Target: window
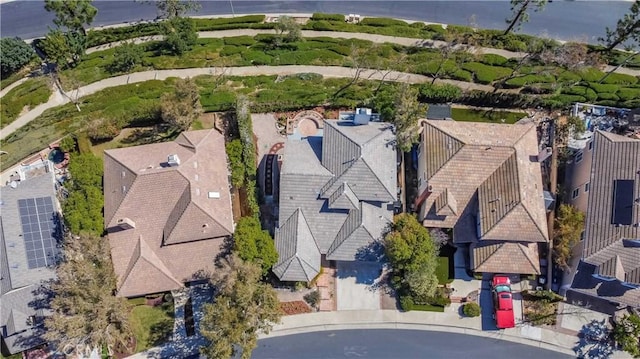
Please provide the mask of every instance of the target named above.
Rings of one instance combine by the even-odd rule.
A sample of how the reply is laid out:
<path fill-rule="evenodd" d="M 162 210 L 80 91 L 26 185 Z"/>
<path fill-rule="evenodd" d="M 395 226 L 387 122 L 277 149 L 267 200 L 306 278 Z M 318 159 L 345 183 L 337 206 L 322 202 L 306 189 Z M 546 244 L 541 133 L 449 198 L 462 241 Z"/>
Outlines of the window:
<path fill-rule="evenodd" d="M 575 157 L 575 163 L 578 163 L 582 161 L 583 157 L 583 152 L 581 151 L 577 153 Z"/>
<path fill-rule="evenodd" d="M 584 187 L 584 191 L 585 193 L 589 192 L 590 188 L 590 182 L 587 182 Z"/>
<path fill-rule="evenodd" d="M 604 276 L 597 274 L 592 274 L 592 278 L 593 277 L 600 280 L 607 281 L 612 281 L 616 280 L 616 278 L 605 276 Z"/>
<path fill-rule="evenodd" d="M 593 147 L 593 141 L 590 141 L 588 144 L 588 150 L 589 150 L 591 151 Z"/>
<path fill-rule="evenodd" d="M 572 199 L 576 199 L 579 195 L 579 193 L 580 189 L 578 188 L 577 188 L 573 190 L 572 195 Z"/>

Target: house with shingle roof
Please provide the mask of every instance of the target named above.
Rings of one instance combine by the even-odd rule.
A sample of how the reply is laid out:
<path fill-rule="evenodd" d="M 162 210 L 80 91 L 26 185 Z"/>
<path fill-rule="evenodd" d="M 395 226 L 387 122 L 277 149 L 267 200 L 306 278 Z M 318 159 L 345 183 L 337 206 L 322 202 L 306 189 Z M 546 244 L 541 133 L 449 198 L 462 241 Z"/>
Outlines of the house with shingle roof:
<path fill-rule="evenodd" d="M 584 238 L 581 244 L 582 254 L 570 288 L 567 293 L 567 298 L 581 300 L 586 295 L 589 300 L 597 299 L 614 305 L 640 307 L 640 140 L 602 131 L 595 131 L 593 138 L 591 169 L 591 188 L 588 201 Z"/>
<path fill-rule="evenodd" d="M 324 120 L 323 135 L 299 139 L 289 138 L 285 144 L 280 182 L 279 225 L 275 233 L 275 241 L 279 259 L 272 270 L 282 281 L 311 281 L 320 271 L 322 260 L 350 261 L 361 259 L 370 245 L 381 238 L 386 227 L 392 220 L 397 188 L 395 136 L 392 126 L 387 123 L 362 121 Z"/>
<path fill-rule="evenodd" d="M 104 168 L 105 226 L 107 230 L 115 272 L 118 278 L 118 296 L 133 297 L 181 288 L 185 283 L 197 279 L 214 268 L 214 258 L 220 252 L 225 237 L 230 236 L 234 229 L 224 136 L 214 130 L 201 130 L 181 133 L 174 141 L 105 151 Z"/>
<path fill-rule="evenodd" d="M 2 355 L 16 354 L 45 343 L 42 337 L 44 333 L 43 320 L 50 311 L 44 298 L 40 296 L 42 284 L 55 278 L 55 267 L 59 259 L 59 246 L 62 239 L 62 228 L 54 184 L 55 180 L 52 170 L 41 175 L 0 187 L 0 331 Z"/>
<path fill-rule="evenodd" d="M 418 177 L 419 193 L 414 205 L 424 226 L 434 228 L 448 228 L 453 230 L 453 241 L 457 244 L 470 244 L 470 268 L 477 272 L 535 274 L 540 274 L 538 244 L 549 242 L 541 170 L 538 160 L 538 144 L 535 124 L 520 124 L 514 125 L 428 120 L 424 119 L 418 151 Z"/>

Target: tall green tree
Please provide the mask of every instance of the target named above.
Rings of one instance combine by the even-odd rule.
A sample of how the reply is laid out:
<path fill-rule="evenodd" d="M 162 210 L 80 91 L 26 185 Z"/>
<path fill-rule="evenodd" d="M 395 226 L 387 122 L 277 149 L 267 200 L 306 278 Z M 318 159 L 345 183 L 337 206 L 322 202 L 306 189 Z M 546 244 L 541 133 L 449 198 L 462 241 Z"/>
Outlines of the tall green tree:
<path fill-rule="evenodd" d="M 110 72 L 127 72 L 131 70 L 138 64 L 142 61 L 142 58 L 144 53 L 141 46 L 139 46 L 131 42 L 126 42 L 115 48 L 113 61 L 110 65 Z"/>
<path fill-rule="evenodd" d="M 392 229 L 384 238 L 385 252 L 393 269 L 392 284 L 401 295 L 411 295 L 416 303 L 426 303 L 430 297 L 435 294 L 438 283 L 436 274 L 437 260 L 437 255 L 434 243 L 431 239 L 427 230 L 422 224 L 417 221 L 416 217 L 410 214 L 400 214 L 395 217 Z"/>
<path fill-rule="evenodd" d="M 164 42 L 166 50 L 171 54 L 176 55 L 181 55 L 192 48 L 196 43 L 198 36 L 194 23 L 191 19 L 177 17 L 170 20 L 165 23 L 165 40 Z"/>
<path fill-rule="evenodd" d="M 246 174 L 245 166 L 243 160 L 243 145 L 240 139 L 234 139 L 226 144 L 226 152 L 229 160 L 231 171 L 231 183 L 234 187 L 238 188 L 242 186 L 245 182 Z"/>
<path fill-rule="evenodd" d="M 276 45 L 280 45 L 283 43 L 299 41 L 302 37 L 301 29 L 301 25 L 292 17 L 283 15 L 283 16 L 278 17 L 278 20 L 275 24 L 275 28 L 277 35 L 276 37 L 277 41 Z"/>
<path fill-rule="evenodd" d="M 0 72 L 3 77 L 11 75 L 21 69 L 31 61 L 35 56 L 35 52 L 32 47 L 19 38 L 15 37 L 13 38 L 4 38 L 0 39 Z"/>
<path fill-rule="evenodd" d="M 505 20 L 508 25 L 507 29 L 505 30 L 504 35 L 509 34 L 512 30 L 516 29 L 520 29 L 521 25 L 529 21 L 529 16 L 528 11 L 531 6 L 533 6 L 535 12 L 543 10 L 548 0 L 511 0 L 511 7 L 512 15 Z"/>
<path fill-rule="evenodd" d="M 110 257 L 110 248 L 107 240 L 93 235 L 82 234 L 78 236 L 69 236 L 65 241 L 63 260 L 56 270 L 57 278 L 50 288 L 55 295 L 51 301 L 52 315 L 45 319 L 46 332 L 45 339 L 56 344 L 61 349 L 68 347 L 102 348 L 106 346 L 111 354 L 116 346 L 127 346 L 132 335 L 128 321 L 129 308 L 125 299 L 113 296 L 116 286 L 116 278 Z"/>
<path fill-rule="evenodd" d="M 257 338 L 260 333 L 269 333 L 273 325 L 280 321 L 281 315 L 277 295 L 270 285 L 260 282 L 261 274 L 261 269 L 259 265 L 249 262 L 245 262 L 234 255 L 223 259 L 222 268 L 216 271 L 211 283 L 218 289 L 213 303 L 205 304 L 203 317 L 200 324 L 200 331 L 205 338 L 211 341 L 210 345 L 201 348 L 201 353 L 207 357 L 216 359 L 227 358 L 241 354 L 241 358 L 246 359 L 250 358 L 252 350 L 257 346 Z"/>
<path fill-rule="evenodd" d="M 202 113 L 202 107 L 200 103 L 200 95 L 196 84 L 193 79 L 188 78 L 186 79 L 177 79 L 174 87 L 174 91 L 170 93 L 166 93 L 162 95 L 160 109 L 162 120 L 168 124 L 174 129 L 179 131 L 183 131 L 188 129 L 193 121 Z"/>
<path fill-rule="evenodd" d="M 273 265 L 277 262 L 278 256 L 273 239 L 267 231 L 262 229 L 260 222 L 255 216 L 250 216 L 246 217 L 242 217 L 238 222 L 233 235 L 234 241 L 234 250 L 241 259 L 245 261 L 257 263 L 261 266 L 263 275 L 267 274 Z"/>
<path fill-rule="evenodd" d="M 635 358 L 640 358 L 640 316 L 637 314 L 627 314 L 617 321 L 613 329 L 613 338 L 620 347 Z"/>
<path fill-rule="evenodd" d="M 60 28 L 64 27 L 70 32 L 79 32 L 86 36 L 86 27 L 92 23 L 97 13 L 97 9 L 92 4 L 93 0 L 45 0 L 45 9 L 49 12 L 53 12 L 55 16 L 54 21 L 53 19 L 55 25 Z"/>
<path fill-rule="evenodd" d="M 198 11 L 201 7 L 200 4 L 193 0 L 157 0 L 155 1 L 143 1 L 146 2 L 151 2 L 155 4 L 157 8 L 159 13 L 159 17 L 169 19 L 177 18 L 178 17 L 183 17 L 187 13 L 191 11 L 194 12 Z"/>
<path fill-rule="evenodd" d="M 425 116 L 426 112 L 426 106 L 422 104 L 418 101 L 418 89 L 403 82 L 399 87 L 394 100 L 393 121 L 396 128 L 396 138 L 399 149 L 405 152 L 409 151 L 418 138 L 419 133 L 417 129 L 419 119 Z"/>
<path fill-rule="evenodd" d="M 562 204 L 558 209 L 558 214 L 555 220 L 554 229 L 553 257 L 556 264 L 563 268 L 569 268 L 569 264 L 572 256 L 572 249 L 580 240 L 582 231 L 584 230 L 584 223 L 585 217 L 583 212 L 570 205 Z"/>
<path fill-rule="evenodd" d="M 625 14 L 623 18 L 618 20 L 617 24 L 615 29 L 606 28 L 606 36 L 598 39 L 606 46 L 606 51 L 610 51 L 619 45 L 629 41 L 630 50 L 640 45 L 640 0 L 635 0 L 630 9 L 629 13 Z"/>

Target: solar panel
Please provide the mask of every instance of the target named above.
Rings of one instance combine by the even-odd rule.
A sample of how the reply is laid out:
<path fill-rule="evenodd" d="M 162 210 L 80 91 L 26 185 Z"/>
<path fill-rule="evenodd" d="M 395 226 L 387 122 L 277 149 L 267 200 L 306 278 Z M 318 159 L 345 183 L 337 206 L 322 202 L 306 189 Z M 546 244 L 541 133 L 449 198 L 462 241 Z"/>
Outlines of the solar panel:
<path fill-rule="evenodd" d="M 635 181 L 633 180 L 615 180 L 614 183 L 612 223 L 622 225 L 632 225 L 633 196 Z"/>
<path fill-rule="evenodd" d="M 53 205 L 53 199 L 50 197 L 41 197 L 37 198 L 19 199 L 18 204 L 27 259 L 29 269 L 31 269 L 54 265 L 59 253 L 57 246 L 57 241 L 59 231 L 58 226 L 58 217 Z"/>

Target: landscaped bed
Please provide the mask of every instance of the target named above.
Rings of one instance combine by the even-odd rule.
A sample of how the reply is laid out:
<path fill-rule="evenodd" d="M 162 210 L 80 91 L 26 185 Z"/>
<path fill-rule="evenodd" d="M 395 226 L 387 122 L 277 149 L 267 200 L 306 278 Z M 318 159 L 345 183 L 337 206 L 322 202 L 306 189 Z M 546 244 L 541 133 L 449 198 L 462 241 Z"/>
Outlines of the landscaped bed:
<path fill-rule="evenodd" d="M 4 95 L 0 100 L 0 127 L 4 127 L 11 123 L 22 114 L 32 109 L 38 105 L 47 101 L 51 93 L 48 78 L 44 77 L 40 77 L 27 80 Z"/>
<path fill-rule="evenodd" d="M 308 304 L 303 301 L 292 301 L 290 302 L 280 302 L 280 307 L 284 315 L 291 315 L 309 313 L 312 311 Z"/>

